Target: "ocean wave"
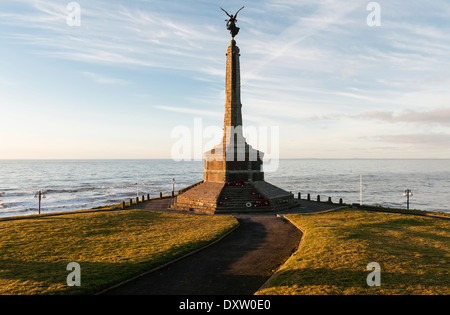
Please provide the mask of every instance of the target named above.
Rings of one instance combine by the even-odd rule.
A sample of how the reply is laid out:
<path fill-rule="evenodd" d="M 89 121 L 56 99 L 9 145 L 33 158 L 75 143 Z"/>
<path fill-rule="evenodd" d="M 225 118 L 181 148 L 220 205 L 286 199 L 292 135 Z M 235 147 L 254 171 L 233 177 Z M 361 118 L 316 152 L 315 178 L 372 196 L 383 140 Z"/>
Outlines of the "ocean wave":
<path fill-rule="evenodd" d="M 321 193 L 324 194 L 352 194 L 359 193 L 359 190 L 350 190 L 340 189 L 342 190 L 336 189 L 338 190 L 325 190 Z"/>
<path fill-rule="evenodd" d="M 7 191 L 17 190 L 15 189 L 17 188 L 4 188 L 0 189 L 0 194 L 5 193 Z"/>
<path fill-rule="evenodd" d="M 15 210 L 9 209 L 0 209 L 0 212 L 4 217 L 6 214 L 11 215 L 19 215 L 26 214 L 32 212 L 38 212 L 38 208 L 24 208 L 20 209 L 13 209 Z"/>
<path fill-rule="evenodd" d="M 33 195 L 37 192 L 33 191 L 18 191 L 14 192 L 10 192 L 12 193 L 7 192 L 3 193 L 2 197 L 20 197 Z"/>
<path fill-rule="evenodd" d="M 61 189 L 49 189 L 43 190 L 44 193 L 49 194 L 56 193 L 54 194 L 67 193 L 74 193 L 88 191 L 92 191 L 102 189 L 98 187 L 77 187 L 79 188 Z"/>
<path fill-rule="evenodd" d="M 87 186 L 64 188 L 52 188 L 42 189 L 43 194 L 47 195 L 47 197 L 51 197 L 52 195 L 65 194 L 76 194 L 91 193 L 97 196 L 104 194 L 107 195 L 126 195 L 137 188 L 136 183 L 124 183 L 126 184 L 112 185 L 106 185 L 92 186 Z M 11 189 L 7 190 L 5 189 L 0 192 L 0 196 L 5 198 L 18 197 L 33 197 L 39 190 L 21 190 Z M 156 183 L 143 182 L 138 185 L 140 191 L 150 192 L 149 189 L 154 190 L 163 190 L 165 189 Z M 164 186 L 171 187 L 170 183 Z"/>
<path fill-rule="evenodd" d="M 117 187 L 111 186 L 100 186 L 98 187 L 79 187 L 75 188 L 57 189 L 42 189 L 42 193 L 47 194 L 71 194 L 85 192 L 92 192 L 103 191 L 111 189 L 117 189 Z M 28 196 L 36 194 L 39 190 L 28 190 L 26 191 L 18 191 L 6 192 L 0 193 L 3 197 L 19 197 Z"/>
<path fill-rule="evenodd" d="M 81 187 L 62 189 L 47 189 L 42 191 L 45 193 L 51 194 L 53 193 L 57 194 L 68 193 L 91 192 L 95 192 L 102 191 L 104 192 L 108 190 L 115 190 L 128 189 L 136 187 L 136 184 L 129 184 L 125 185 L 111 186 L 106 185 L 98 186 Z M 147 184 L 141 184 L 140 182 L 139 186 L 147 186 Z"/>

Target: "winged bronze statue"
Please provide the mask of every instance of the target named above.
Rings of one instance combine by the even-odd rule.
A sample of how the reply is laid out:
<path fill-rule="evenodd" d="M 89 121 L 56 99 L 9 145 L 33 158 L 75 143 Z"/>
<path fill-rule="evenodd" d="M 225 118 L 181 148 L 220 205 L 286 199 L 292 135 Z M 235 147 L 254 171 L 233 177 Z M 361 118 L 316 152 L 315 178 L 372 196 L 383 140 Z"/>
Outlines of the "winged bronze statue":
<path fill-rule="evenodd" d="M 234 38 L 238 33 L 240 28 L 236 26 L 237 18 L 236 20 L 237 15 L 244 7 L 244 6 L 238 10 L 234 15 L 234 16 L 229 14 L 229 13 L 222 8 L 221 9 L 228 15 L 229 19 L 224 21 L 228 21 L 226 25 L 228 30 L 229 30 L 232 37 L 234 40 Z"/>

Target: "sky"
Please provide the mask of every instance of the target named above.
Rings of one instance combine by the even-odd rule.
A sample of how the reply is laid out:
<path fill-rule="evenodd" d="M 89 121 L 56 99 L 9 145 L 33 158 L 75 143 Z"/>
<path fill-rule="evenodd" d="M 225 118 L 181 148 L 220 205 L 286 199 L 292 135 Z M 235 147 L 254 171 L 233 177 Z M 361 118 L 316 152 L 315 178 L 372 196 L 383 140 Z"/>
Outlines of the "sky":
<path fill-rule="evenodd" d="M 450 158 L 450 4 L 447 0 L 377 1 L 378 9 L 365 0 L 269 0 L 255 1 L 221 0 L 217 1 L 105 0 L 81 0 L 73 2 L 66 0 L 1 0 L 0 8 L 0 159 L 134 159 L 173 158 L 173 150 L 181 136 L 174 131 L 182 127 L 194 139 L 200 121 L 200 150 L 206 151 L 216 138 L 204 131 L 209 126 L 223 127 L 226 50 L 231 38 L 225 26 L 227 17 L 220 7 L 232 13 L 245 6 L 238 16 L 239 33 L 235 38 L 241 54 L 241 95 L 244 127 L 279 129 L 279 137 L 271 142 L 281 158 Z M 261 134 L 249 144 L 260 149 L 268 146 Z"/>

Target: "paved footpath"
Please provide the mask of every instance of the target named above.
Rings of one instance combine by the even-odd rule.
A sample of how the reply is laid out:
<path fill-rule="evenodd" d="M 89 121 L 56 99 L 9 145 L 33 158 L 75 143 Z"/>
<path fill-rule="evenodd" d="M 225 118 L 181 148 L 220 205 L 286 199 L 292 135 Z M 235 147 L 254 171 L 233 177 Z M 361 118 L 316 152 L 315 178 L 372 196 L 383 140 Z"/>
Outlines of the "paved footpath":
<path fill-rule="evenodd" d="M 286 261 L 297 248 L 301 238 L 301 232 L 286 220 L 272 213 L 270 214 L 241 214 L 233 215 L 240 221 L 240 226 L 225 238 L 211 246 L 158 270 L 103 293 L 112 295 L 116 294 L 153 295 L 249 295 L 257 291 L 272 274 L 276 268 Z M 169 200 L 164 199 L 147 202 L 138 208 L 155 211 L 175 211 L 165 209 Z M 320 204 L 312 202 L 310 206 L 295 209 L 290 212 L 302 212 L 321 211 L 332 208 L 332 205 Z"/>

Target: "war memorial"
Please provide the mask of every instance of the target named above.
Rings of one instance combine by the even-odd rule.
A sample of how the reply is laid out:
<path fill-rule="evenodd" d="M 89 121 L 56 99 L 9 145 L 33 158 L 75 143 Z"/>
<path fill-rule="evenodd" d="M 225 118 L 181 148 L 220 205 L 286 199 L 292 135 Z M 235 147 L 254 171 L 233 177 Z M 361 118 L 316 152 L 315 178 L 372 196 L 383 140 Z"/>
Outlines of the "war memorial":
<path fill-rule="evenodd" d="M 172 206 L 173 209 L 209 213 L 216 213 L 245 210 L 249 211 L 274 210 L 286 209 L 295 205 L 294 197 L 291 193 L 271 184 L 264 180 L 263 163 L 264 153 L 254 148 L 246 142 L 243 132 L 242 107 L 241 100 L 240 63 L 240 50 L 234 39 L 240 29 L 236 26 L 237 14 L 242 8 L 233 16 L 224 11 L 230 17 L 227 21 L 227 28 L 230 32 L 232 38 L 226 52 L 226 74 L 224 130 L 222 141 L 211 150 L 204 153 L 204 180 L 180 191 Z"/>

